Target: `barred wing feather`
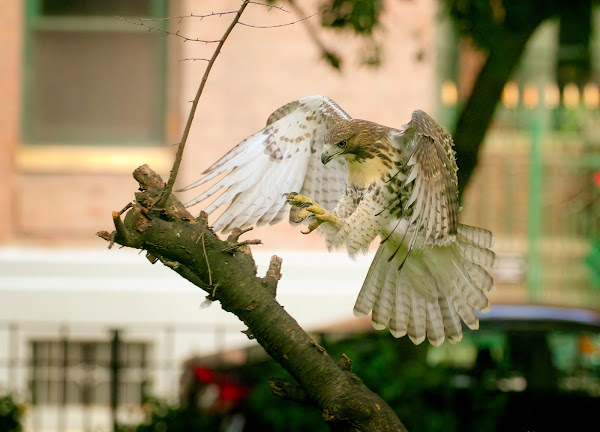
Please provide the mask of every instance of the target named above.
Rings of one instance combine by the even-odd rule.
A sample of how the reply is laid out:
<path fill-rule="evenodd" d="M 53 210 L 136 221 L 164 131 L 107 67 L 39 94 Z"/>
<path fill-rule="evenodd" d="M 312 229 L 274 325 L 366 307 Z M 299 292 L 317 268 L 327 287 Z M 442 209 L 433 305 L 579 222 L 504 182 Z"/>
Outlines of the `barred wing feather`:
<path fill-rule="evenodd" d="M 310 197 L 328 209 L 333 209 L 339 200 L 346 183 L 345 161 L 339 160 L 325 168 L 320 160 L 324 138 L 328 130 L 337 120 L 351 118 L 330 99 L 323 96 L 312 96 L 286 104 L 274 112 L 268 119 L 266 127 L 245 139 L 204 172 L 200 179 L 181 190 L 189 190 L 203 185 L 209 181 L 223 175 L 215 184 L 187 203 L 188 207 L 204 201 L 221 193 L 205 210 L 209 214 L 230 201 L 230 204 L 213 225 L 215 231 L 227 232 L 236 227 L 243 228 L 253 225 L 274 224 L 281 221 L 288 212 L 293 223 L 298 209 L 292 208 L 286 203 L 285 194 L 294 191 Z"/>
<path fill-rule="evenodd" d="M 405 173 L 407 177 L 402 187 L 412 186 L 412 193 L 404 205 L 403 213 L 409 218 L 409 225 L 416 224 L 412 245 L 416 239 L 416 232 L 429 244 L 446 244 L 454 239 L 457 233 L 458 219 L 458 206 L 457 169 L 452 139 L 432 118 L 423 111 L 418 110 L 413 112 L 411 122 L 392 139 L 392 144 L 405 162 Z"/>

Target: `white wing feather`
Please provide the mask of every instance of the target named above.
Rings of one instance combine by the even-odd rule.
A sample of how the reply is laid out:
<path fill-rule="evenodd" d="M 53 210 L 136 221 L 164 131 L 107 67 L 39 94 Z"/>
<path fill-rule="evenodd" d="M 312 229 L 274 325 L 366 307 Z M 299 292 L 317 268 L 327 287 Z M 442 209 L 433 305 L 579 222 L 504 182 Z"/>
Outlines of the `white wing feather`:
<path fill-rule="evenodd" d="M 285 105 L 277 110 L 269 117 L 266 127 L 245 139 L 204 172 L 200 179 L 181 190 L 188 190 L 202 185 L 225 173 L 221 179 L 185 205 L 192 206 L 222 192 L 206 209 L 209 214 L 226 203 L 231 202 L 212 227 L 217 231 L 227 232 L 236 227 L 242 228 L 256 224 L 277 223 L 289 212 L 291 222 L 298 208 L 289 209 L 284 193 L 298 192 L 311 198 L 327 209 L 334 209 L 346 184 L 347 173 L 345 163 L 342 159 L 333 161 L 325 167 L 320 160 L 325 134 L 337 120 L 351 117 L 326 96 L 311 96 Z"/>

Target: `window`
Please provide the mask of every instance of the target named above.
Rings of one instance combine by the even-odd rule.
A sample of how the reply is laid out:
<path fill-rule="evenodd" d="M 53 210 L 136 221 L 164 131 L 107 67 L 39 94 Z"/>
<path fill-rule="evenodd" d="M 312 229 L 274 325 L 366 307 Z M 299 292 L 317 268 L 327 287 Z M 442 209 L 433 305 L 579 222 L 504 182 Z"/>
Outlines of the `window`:
<path fill-rule="evenodd" d="M 161 17 L 166 16 L 166 0 L 27 0 L 26 4 L 23 137 L 26 144 L 135 146 L 164 145 L 165 113 L 165 58 L 166 44 L 164 35 L 116 18 Z M 156 21 L 153 26 L 158 27 L 166 25 L 166 21 Z"/>
<path fill-rule="evenodd" d="M 111 344 L 107 342 L 85 341 L 40 341 L 31 341 L 31 368 L 30 383 L 33 405 L 58 405 L 62 404 L 81 405 L 95 405 L 108 406 L 110 402 L 112 371 L 111 366 Z M 119 383 L 118 400 L 119 404 L 141 404 L 146 393 L 146 387 L 149 383 L 148 372 L 149 344 L 137 342 L 121 342 L 118 357 L 118 377 Z"/>

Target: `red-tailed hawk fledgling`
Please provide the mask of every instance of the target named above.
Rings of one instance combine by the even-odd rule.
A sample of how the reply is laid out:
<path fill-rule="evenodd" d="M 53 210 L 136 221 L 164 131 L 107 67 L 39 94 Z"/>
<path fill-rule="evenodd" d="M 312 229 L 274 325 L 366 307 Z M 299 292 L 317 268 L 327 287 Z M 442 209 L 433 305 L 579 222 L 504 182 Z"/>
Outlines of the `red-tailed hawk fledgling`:
<path fill-rule="evenodd" d="M 477 329 L 479 324 L 476 312 L 490 309 L 487 294 L 493 287 L 493 280 L 487 270 L 494 265 L 493 235 L 486 230 L 458 223 L 458 197 L 455 154 L 451 137 L 425 112 L 415 111 L 410 122 L 399 130 L 363 120 L 353 119 L 328 97 L 311 96 L 284 105 L 269 116 L 266 127 L 244 140 L 203 173 L 203 177 L 185 190 L 199 186 L 226 172 L 217 183 L 186 205 L 194 205 L 224 189 L 224 193 L 206 208 L 207 214 L 230 201 L 229 206 L 214 224 L 214 230 L 226 232 L 235 227 L 278 223 L 288 214 L 292 223 L 308 221 L 308 232 L 316 230 L 324 234 L 329 249 L 345 246 L 350 256 L 365 251 L 378 235 L 381 241 L 354 308 L 357 317 L 372 313 L 373 326 L 377 329 L 388 328 L 395 337 L 407 335 L 416 345 L 427 339 L 436 347 L 444 341 L 457 342 L 462 338 L 461 318 L 470 329 Z"/>

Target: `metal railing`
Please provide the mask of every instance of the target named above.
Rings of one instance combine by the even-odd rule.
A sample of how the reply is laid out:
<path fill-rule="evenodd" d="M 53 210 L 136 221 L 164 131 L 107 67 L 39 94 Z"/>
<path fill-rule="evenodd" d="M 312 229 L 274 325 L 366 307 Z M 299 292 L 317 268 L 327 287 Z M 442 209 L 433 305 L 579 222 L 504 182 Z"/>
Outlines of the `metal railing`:
<path fill-rule="evenodd" d="M 143 403 L 149 397 L 157 397 L 175 402 L 179 396 L 179 383 L 185 361 L 198 356 L 211 356 L 215 363 L 231 359 L 232 353 L 237 352 L 237 361 L 245 361 L 248 354 L 245 348 L 255 343 L 240 333 L 240 328 L 219 326 L 213 327 L 179 324 L 138 323 L 134 324 L 102 323 L 51 323 L 22 321 L 18 322 L 0 322 L 0 395 L 11 394 L 25 406 L 25 432 L 115 431 L 118 424 L 134 424 L 143 421 Z"/>
<path fill-rule="evenodd" d="M 465 194 L 462 222 L 489 228 L 497 237 L 496 250 L 501 259 L 497 270 L 498 288 L 494 296 L 505 301 L 557 304 L 575 306 L 600 307 L 600 289 L 594 281 L 600 271 L 590 257 L 600 236 L 600 91 L 597 85 L 589 84 L 580 89 L 574 85 L 566 85 L 562 92 L 553 84 L 537 87 L 533 85 L 518 86 L 515 82 L 508 84 L 496 112 L 494 124 L 487 136 L 481 152 L 477 168 Z M 456 105 L 451 104 L 442 118 L 456 119 Z"/>

